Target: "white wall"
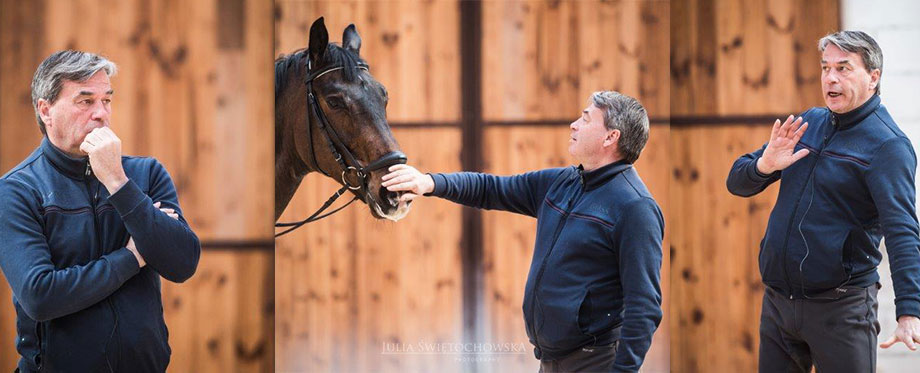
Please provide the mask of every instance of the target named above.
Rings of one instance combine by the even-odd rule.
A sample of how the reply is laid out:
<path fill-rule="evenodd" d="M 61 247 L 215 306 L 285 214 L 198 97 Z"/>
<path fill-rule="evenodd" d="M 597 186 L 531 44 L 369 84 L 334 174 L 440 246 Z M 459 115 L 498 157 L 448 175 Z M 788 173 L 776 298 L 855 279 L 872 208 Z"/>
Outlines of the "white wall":
<path fill-rule="evenodd" d="M 910 0 L 886 0 L 878 1 L 856 0 L 842 0 L 842 20 L 844 29 L 865 31 L 876 39 L 883 51 L 882 101 L 904 133 L 911 139 L 916 153 L 920 154 L 920 1 Z M 912 352 L 901 343 L 889 349 L 879 349 L 878 373 L 908 372 L 920 372 L 920 351 Z M 879 269 L 883 288 L 880 292 L 879 318 L 882 327 L 879 342 L 886 340 L 891 336 L 896 325 L 893 288 L 891 283 L 890 272 L 886 255 Z"/>

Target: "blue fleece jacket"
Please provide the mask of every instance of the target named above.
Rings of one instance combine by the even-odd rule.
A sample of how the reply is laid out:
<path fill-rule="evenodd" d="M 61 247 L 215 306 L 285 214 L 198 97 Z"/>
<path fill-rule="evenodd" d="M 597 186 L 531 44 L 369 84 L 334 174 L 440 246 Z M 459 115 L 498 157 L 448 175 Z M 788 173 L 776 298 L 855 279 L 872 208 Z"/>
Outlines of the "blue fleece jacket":
<path fill-rule="evenodd" d="M 863 105 L 846 114 L 836 114 L 825 108 L 812 108 L 801 115 L 809 126 L 795 150 L 808 149 L 810 154 L 783 170 L 766 176 L 758 172 L 755 165 L 767 146 L 737 159 L 728 177 L 727 185 L 731 193 L 742 196 L 757 194 L 775 181 L 782 179 L 778 197 L 761 244 L 759 260 L 763 283 L 792 298 L 807 298 L 829 290 L 871 286 L 879 280 L 877 267 L 882 257 L 879 247 L 881 237 L 885 237 L 893 281 L 897 316 L 908 315 L 920 316 L 920 239 L 915 208 L 915 173 L 917 161 L 912 145 L 892 119 L 878 96 L 874 95 Z"/>
<path fill-rule="evenodd" d="M 660 210 L 631 164 L 617 162 L 589 172 L 573 167 L 549 169 L 506 177 L 477 173 L 431 174 L 436 186 L 431 194 L 468 206 L 509 211 L 537 218 L 537 233 L 533 257 L 526 284 L 523 307 L 526 329 L 538 359 L 555 360 L 583 347 L 607 345 L 619 339 L 613 371 L 638 371 L 662 316 L 661 306 L 660 271 L 662 256 L 663 218 Z"/>
<path fill-rule="evenodd" d="M 0 179 L 0 266 L 12 290 L 17 318 L 17 350 L 21 357 L 18 367 L 24 372 L 44 371 L 105 372 L 114 371 L 163 372 L 168 365 L 170 354 L 160 292 L 160 276 L 175 282 L 185 281 L 195 272 L 200 254 L 199 241 L 181 215 L 175 190 L 167 171 L 153 158 L 123 157 L 122 163 L 129 181 L 113 195 L 95 178 L 86 158 L 71 158 L 55 147 L 46 138 L 32 154 Z M 125 247 L 131 236 L 148 265 L 141 269 L 133 254 Z M 161 207 L 175 209 L 181 220 L 174 220 L 153 206 L 153 202 L 163 202 Z"/>

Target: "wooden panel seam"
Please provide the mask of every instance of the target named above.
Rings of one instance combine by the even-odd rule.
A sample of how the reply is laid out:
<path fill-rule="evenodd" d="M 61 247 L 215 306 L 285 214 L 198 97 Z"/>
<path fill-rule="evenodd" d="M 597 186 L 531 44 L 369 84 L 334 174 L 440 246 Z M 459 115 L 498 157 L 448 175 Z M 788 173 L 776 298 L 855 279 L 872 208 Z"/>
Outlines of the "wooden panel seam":
<path fill-rule="evenodd" d="M 460 34 L 461 76 L 468 77 L 461 81 L 462 138 L 461 157 L 461 164 L 464 170 L 481 172 L 483 163 L 482 147 L 483 131 L 482 125 L 483 121 L 481 84 L 482 76 L 482 3 L 465 1 L 460 3 Z M 483 280 L 482 266 L 483 260 L 483 216 L 480 210 L 464 206 L 462 213 L 461 256 L 462 268 L 461 275 L 462 281 L 463 337 L 468 342 L 481 341 L 482 325 L 478 321 L 482 311 L 482 299 L 481 295 Z"/>

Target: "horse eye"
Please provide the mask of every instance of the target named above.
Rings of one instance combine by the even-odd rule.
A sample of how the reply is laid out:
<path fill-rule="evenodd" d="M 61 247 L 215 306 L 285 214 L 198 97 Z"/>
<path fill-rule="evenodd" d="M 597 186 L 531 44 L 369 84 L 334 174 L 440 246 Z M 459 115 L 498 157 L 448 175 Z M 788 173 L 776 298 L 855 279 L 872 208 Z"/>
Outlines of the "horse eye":
<path fill-rule="evenodd" d="M 334 109 L 341 109 L 345 107 L 344 101 L 339 97 L 327 97 L 326 101 L 329 106 Z"/>

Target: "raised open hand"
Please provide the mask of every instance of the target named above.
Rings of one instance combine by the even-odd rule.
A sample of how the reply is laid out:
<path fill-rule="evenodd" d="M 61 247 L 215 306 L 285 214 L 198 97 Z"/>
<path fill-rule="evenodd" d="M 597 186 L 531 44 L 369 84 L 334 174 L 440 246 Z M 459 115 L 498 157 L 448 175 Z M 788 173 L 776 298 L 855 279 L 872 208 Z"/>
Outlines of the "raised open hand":
<path fill-rule="evenodd" d="M 795 146 L 801 138 L 808 126 L 807 122 L 803 123 L 803 119 L 800 117 L 794 120 L 794 116 L 790 115 L 782 125 L 779 119 L 776 120 L 773 127 L 770 140 L 762 156 L 758 160 L 756 165 L 759 172 L 767 174 L 782 170 L 808 155 L 809 151 L 805 148 L 795 152 Z"/>

